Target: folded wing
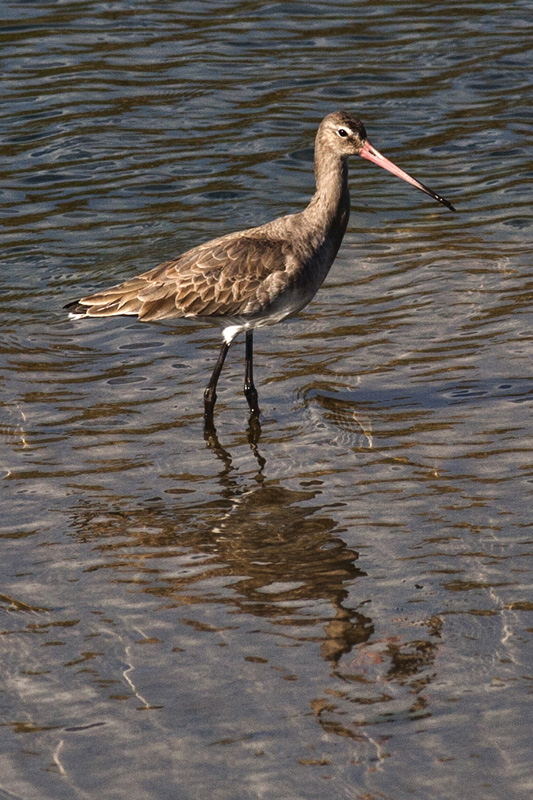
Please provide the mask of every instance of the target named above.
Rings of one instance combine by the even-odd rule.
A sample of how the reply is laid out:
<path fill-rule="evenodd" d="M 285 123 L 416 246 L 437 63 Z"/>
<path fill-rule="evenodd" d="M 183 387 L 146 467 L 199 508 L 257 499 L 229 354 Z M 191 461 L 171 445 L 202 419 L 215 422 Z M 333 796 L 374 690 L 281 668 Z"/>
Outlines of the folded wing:
<path fill-rule="evenodd" d="M 143 321 L 147 321 L 180 317 L 217 317 L 248 316 L 258 312 L 290 284 L 295 266 L 290 244 L 285 240 L 255 235 L 250 231 L 223 237 L 191 249 L 175 260 L 166 262 L 128 281 L 84 298 L 66 306 L 73 315 L 96 317 L 123 315 L 134 315 Z"/>

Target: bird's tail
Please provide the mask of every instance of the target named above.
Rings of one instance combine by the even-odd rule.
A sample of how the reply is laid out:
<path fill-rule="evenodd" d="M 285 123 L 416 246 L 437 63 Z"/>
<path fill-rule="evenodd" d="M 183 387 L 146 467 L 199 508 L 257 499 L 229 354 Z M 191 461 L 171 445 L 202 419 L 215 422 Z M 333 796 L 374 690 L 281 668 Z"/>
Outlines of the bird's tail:
<path fill-rule="evenodd" d="M 83 305 L 79 301 L 75 300 L 77 301 L 72 301 L 64 305 L 64 309 L 69 312 L 69 318 L 74 319 L 80 319 L 87 316 L 88 307 Z"/>

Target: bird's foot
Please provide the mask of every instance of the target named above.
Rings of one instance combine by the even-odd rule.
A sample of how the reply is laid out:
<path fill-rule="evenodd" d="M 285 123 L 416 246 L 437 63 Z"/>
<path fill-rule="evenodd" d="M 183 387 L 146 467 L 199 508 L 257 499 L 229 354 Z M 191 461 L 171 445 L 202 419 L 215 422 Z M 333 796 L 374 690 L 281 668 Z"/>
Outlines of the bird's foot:
<path fill-rule="evenodd" d="M 244 391 L 245 396 L 247 401 L 252 415 L 259 416 L 260 412 L 258 401 L 258 394 L 255 386 L 252 384 L 248 386 L 245 386 Z"/>

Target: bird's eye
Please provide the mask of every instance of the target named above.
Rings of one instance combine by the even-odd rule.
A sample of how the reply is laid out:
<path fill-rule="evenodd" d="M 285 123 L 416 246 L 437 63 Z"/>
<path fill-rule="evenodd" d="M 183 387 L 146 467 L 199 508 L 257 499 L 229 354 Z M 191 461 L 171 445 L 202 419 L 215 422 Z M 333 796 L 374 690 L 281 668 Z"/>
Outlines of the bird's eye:
<path fill-rule="evenodd" d="M 347 130 L 344 128 L 340 128 L 337 130 L 337 134 L 341 137 L 343 138 L 348 136 L 349 135 Z"/>

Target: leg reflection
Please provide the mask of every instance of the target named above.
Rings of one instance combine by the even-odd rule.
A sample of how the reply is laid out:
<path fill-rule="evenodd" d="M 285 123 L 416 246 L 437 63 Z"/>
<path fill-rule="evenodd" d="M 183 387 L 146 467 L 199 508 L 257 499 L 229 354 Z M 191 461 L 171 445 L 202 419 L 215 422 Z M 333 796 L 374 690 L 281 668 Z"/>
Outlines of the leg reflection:
<path fill-rule="evenodd" d="M 231 453 L 221 444 L 212 416 L 208 417 L 204 417 L 204 439 L 208 448 L 213 451 L 218 458 L 222 461 L 226 473 L 233 469 Z M 264 476 L 263 471 L 266 465 L 266 460 L 261 454 L 258 447 L 261 434 L 261 425 L 259 417 L 257 413 L 253 412 L 250 415 L 247 431 L 247 439 L 251 450 L 257 462 L 259 468 L 256 478 L 259 481 L 264 481 Z"/>

